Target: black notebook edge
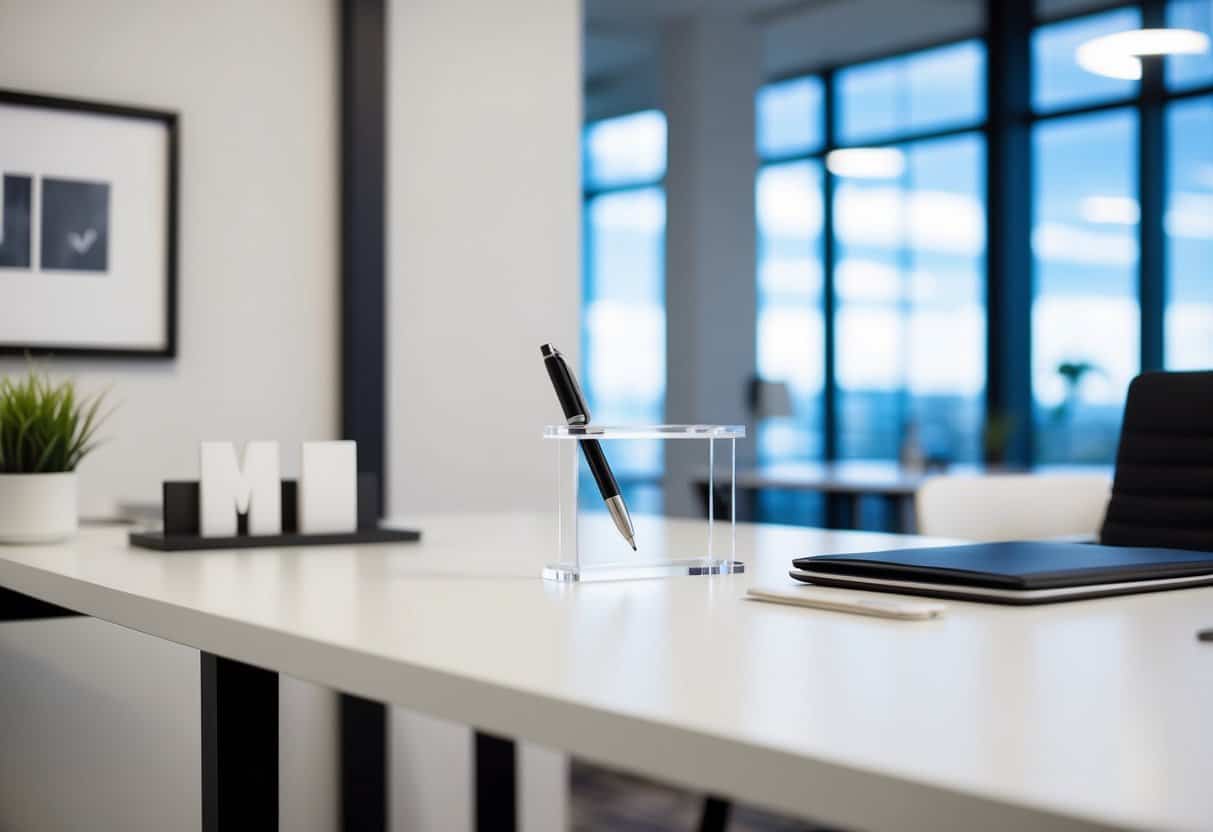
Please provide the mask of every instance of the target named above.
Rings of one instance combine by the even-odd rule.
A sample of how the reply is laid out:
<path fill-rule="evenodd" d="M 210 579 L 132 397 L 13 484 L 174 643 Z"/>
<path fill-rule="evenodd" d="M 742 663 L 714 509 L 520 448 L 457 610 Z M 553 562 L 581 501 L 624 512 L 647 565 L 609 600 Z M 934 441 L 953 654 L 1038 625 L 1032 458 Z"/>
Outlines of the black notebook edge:
<path fill-rule="evenodd" d="M 788 574 L 796 580 L 813 585 L 859 590 L 1015 606 L 1030 606 L 1124 595 L 1175 590 L 1213 585 L 1213 574 L 1186 576 L 1156 579 L 1030 590 L 962 586 L 954 584 L 933 584 L 918 582 L 821 574 L 793 568 Z"/>
<path fill-rule="evenodd" d="M 879 559 L 881 554 L 892 553 L 903 556 L 917 549 L 898 549 L 865 553 L 814 555 L 794 558 L 792 562 L 795 568 L 845 577 L 860 577 L 885 580 L 917 580 L 937 584 L 953 584 L 963 587 L 983 587 L 1021 591 L 1083 586 L 1088 585 L 1198 576 L 1213 573 L 1208 563 L 1164 560 L 1140 564 L 1130 569 L 1114 567 L 1103 569 L 1090 568 L 1064 569 L 1021 576 L 945 567 L 923 566 Z M 965 543 L 953 546 L 927 547 L 924 551 L 982 546 L 986 544 Z"/>

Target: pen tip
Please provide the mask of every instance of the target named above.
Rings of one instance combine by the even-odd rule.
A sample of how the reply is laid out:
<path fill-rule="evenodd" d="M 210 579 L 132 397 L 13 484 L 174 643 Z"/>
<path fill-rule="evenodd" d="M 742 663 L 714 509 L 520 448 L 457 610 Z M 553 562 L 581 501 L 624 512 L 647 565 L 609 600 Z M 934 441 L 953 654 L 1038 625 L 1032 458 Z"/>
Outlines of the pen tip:
<path fill-rule="evenodd" d="M 637 551 L 637 548 L 635 543 L 633 542 L 631 542 L 631 544 L 633 551 Z"/>

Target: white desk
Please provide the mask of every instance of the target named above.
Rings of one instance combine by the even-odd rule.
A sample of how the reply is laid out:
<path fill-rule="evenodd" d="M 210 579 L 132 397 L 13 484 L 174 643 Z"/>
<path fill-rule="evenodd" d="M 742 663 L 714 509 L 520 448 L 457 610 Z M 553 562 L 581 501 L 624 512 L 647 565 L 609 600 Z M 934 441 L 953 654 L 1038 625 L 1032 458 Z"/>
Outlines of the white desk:
<path fill-rule="evenodd" d="M 945 618 L 930 622 L 897 622 L 740 600 L 754 576 L 781 576 L 791 555 L 923 544 L 919 539 L 765 526 L 738 526 L 738 553 L 749 565 L 746 575 L 562 586 L 536 579 L 555 535 L 549 519 L 508 514 L 410 518 L 426 533 L 422 544 L 162 554 L 128 548 L 119 530 L 86 531 L 69 545 L 0 549 L 0 586 L 207 652 L 569 752 L 593 760 L 847 828 L 886 829 L 1210 828 L 1213 815 L 1213 645 L 1196 642 L 1196 629 L 1213 625 L 1213 588 L 1022 609 L 952 603 Z M 637 538 L 675 543 L 696 530 L 697 522 L 640 517 Z M 614 540 L 603 518 L 602 541 Z"/>

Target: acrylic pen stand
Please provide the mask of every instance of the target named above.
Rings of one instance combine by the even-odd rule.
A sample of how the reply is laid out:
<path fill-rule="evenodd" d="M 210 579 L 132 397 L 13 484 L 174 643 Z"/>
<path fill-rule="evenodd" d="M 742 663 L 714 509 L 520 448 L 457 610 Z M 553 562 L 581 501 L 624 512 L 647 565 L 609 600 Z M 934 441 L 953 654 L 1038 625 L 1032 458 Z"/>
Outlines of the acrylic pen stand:
<path fill-rule="evenodd" d="M 557 560 L 544 567 L 543 578 L 564 583 L 696 575 L 717 575 L 744 572 L 744 565 L 735 559 L 735 493 L 736 441 L 745 436 L 745 427 L 717 425 L 586 426 L 555 425 L 545 427 L 543 436 L 555 446 L 557 470 L 556 514 Z M 581 442 L 599 440 L 609 461 L 625 458 L 627 442 L 698 442 L 707 470 L 706 502 L 707 524 L 687 522 L 655 523 L 631 506 L 637 549 L 634 553 L 603 509 L 597 487 L 582 462 Z M 582 511 L 578 493 L 585 488 L 591 493 L 580 495 L 584 504 L 595 508 Z"/>

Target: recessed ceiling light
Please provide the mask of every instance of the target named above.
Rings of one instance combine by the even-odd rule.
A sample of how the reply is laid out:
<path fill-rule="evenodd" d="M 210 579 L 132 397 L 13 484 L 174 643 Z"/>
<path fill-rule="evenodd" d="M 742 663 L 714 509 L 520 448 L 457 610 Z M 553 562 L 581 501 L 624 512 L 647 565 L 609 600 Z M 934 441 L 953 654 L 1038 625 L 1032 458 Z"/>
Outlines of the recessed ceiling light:
<path fill-rule="evenodd" d="M 889 179 L 899 177 L 904 170 L 905 162 L 903 151 L 895 148 L 847 148 L 832 151 L 826 155 L 826 167 L 833 174 L 840 177 L 871 179 Z"/>
<path fill-rule="evenodd" d="M 1210 38 L 1205 34 L 1195 30 L 1172 28 L 1158 28 L 1126 31 L 1099 37 L 1083 43 L 1077 48 L 1075 57 L 1078 64 L 1088 71 L 1103 76 L 1126 80 L 1138 80 L 1142 77 L 1141 57 L 1176 54 L 1202 54 L 1210 50 Z"/>

